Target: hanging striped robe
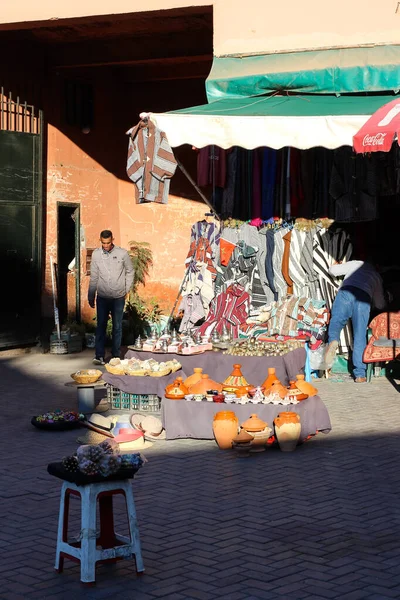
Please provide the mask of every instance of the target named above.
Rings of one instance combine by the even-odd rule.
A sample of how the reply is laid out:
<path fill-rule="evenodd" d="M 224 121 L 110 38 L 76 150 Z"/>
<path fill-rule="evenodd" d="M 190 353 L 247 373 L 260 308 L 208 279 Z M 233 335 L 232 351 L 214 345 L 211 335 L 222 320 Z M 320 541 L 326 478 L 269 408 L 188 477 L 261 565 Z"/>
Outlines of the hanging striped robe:
<path fill-rule="evenodd" d="M 274 247 L 273 260 L 274 278 L 274 282 L 275 288 L 278 294 L 278 300 L 285 298 L 287 294 L 288 286 L 283 276 L 282 271 L 282 262 L 284 251 L 284 243 L 283 239 L 284 235 L 288 233 L 289 229 L 287 228 L 283 228 L 274 232 Z"/>
<path fill-rule="evenodd" d="M 301 257 L 306 235 L 306 231 L 296 230 L 295 227 L 292 231 L 290 247 L 289 262 L 289 275 L 293 282 L 293 294 L 298 297 L 305 296 L 309 296 L 309 291 L 308 291 L 306 274 L 301 264 Z"/>
<path fill-rule="evenodd" d="M 336 262 L 346 261 L 350 259 L 352 252 L 352 245 L 349 236 L 344 230 L 338 229 L 333 232 L 326 229 L 321 229 L 315 233 L 313 244 L 313 259 L 314 269 L 318 275 L 322 299 L 326 301 L 329 310 L 331 310 L 336 294 L 340 286 L 340 282 L 329 274 L 329 268 Z M 349 322 L 342 331 L 340 336 L 339 349 L 342 353 L 347 353 L 352 346 L 352 330 Z"/>
<path fill-rule="evenodd" d="M 320 290 L 318 273 L 315 273 L 313 255 L 313 242 L 316 229 L 311 230 L 306 232 L 306 236 L 303 244 L 300 262 L 302 267 L 306 274 L 306 284 L 308 291 L 308 296 L 314 299 L 320 299 L 322 298 Z"/>

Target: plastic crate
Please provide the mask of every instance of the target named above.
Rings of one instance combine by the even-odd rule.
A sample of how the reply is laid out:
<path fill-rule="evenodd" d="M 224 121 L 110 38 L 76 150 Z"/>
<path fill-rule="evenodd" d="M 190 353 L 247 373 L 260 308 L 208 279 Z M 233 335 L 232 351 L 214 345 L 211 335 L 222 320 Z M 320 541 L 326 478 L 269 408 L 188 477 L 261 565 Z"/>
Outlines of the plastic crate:
<path fill-rule="evenodd" d="M 145 395 L 141 394 L 134 394 L 123 391 L 109 384 L 107 386 L 107 400 L 112 410 L 138 411 L 145 412 L 159 412 L 161 408 L 161 399 L 158 395 L 150 394 Z"/>

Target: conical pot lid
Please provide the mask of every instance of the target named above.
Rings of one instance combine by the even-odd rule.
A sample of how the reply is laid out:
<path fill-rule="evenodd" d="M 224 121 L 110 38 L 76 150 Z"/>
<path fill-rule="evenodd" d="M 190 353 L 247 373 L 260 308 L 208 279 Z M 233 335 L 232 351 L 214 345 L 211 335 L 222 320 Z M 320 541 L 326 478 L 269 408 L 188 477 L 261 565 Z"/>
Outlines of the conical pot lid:
<path fill-rule="evenodd" d="M 254 413 L 250 415 L 250 416 L 246 421 L 241 424 L 242 428 L 249 432 L 255 432 L 264 430 L 268 425 L 269 424 L 263 421 L 263 420 L 259 418 L 257 414 Z"/>
<path fill-rule="evenodd" d="M 299 374 L 298 376 L 297 374 L 297 379 L 296 384 L 298 389 L 300 389 L 303 394 L 307 394 L 310 397 L 314 396 L 318 394 L 318 389 L 314 387 L 311 383 L 305 381 L 305 376 L 301 374 Z"/>
<path fill-rule="evenodd" d="M 240 432 L 232 441 L 235 443 L 247 443 L 253 440 L 254 436 L 251 435 L 246 431 L 242 428 Z"/>

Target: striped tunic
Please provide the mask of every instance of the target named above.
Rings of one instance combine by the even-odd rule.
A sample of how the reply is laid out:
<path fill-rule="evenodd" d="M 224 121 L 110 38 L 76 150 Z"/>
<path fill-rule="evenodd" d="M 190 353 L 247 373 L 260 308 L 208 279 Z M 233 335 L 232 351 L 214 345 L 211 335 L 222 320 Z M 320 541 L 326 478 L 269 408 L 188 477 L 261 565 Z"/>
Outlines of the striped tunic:
<path fill-rule="evenodd" d="M 282 263 L 284 251 L 284 244 L 283 237 L 289 232 L 289 228 L 284 228 L 277 230 L 274 234 L 274 250 L 272 262 L 273 262 L 274 278 L 274 285 L 278 295 L 279 300 L 285 297 L 287 293 L 288 286 L 283 276 L 282 271 Z"/>
<path fill-rule="evenodd" d="M 298 297 L 305 296 L 309 296 L 309 293 L 306 278 L 306 274 L 301 263 L 301 257 L 306 235 L 306 231 L 296 230 L 295 227 L 292 231 L 290 247 L 289 262 L 289 275 L 293 282 L 293 294 Z"/>
<path fill-rule="evenodd" d="M 314 237 L 313 250 L 313 257 L 314 269 L 318 274 L 322 299 L 326 301 L 328 308 L 331 310 L 336 294 L 341 284 L 333 277 L 329 274 L 329 267 L 335 263 L 349 260 L 352 253 L 352 245 L 349 236 L 344 230 L 338 229 L 334 231 L 324 229 L 317 231 Z M 341 333 L 339 346 L 340 352 L 347 353 L 352 346 L 352 332 L 349 322 Z"/>

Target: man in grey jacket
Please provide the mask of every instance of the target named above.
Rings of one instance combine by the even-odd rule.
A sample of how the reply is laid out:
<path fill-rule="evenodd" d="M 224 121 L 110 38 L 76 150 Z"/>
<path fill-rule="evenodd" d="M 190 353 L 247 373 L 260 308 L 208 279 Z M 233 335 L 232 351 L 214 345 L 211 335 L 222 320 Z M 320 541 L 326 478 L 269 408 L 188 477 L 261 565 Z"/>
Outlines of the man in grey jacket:
<path fill-rule="evenodd" d="M 127 251 L 121 247 L 115 246 L 112 232 L 104 229 L 100 234 L 101 247 L 94 250 L 92 256 L 88 297 L 89 305 L 94 309 L 96 300 L 97 322 L 94 364 L 104 365 L 106 331 L 108 319 L 110 314 L 112 319 L 112 358 L 120 357 L 120 350 L 122 335 L 122 321 L 125 302 L 125 298 L 131 287 L 134 279 L 134 271 L 131 259 Z"/>

